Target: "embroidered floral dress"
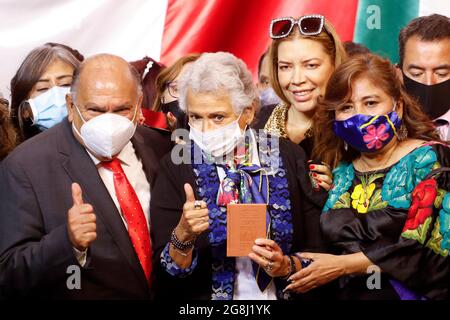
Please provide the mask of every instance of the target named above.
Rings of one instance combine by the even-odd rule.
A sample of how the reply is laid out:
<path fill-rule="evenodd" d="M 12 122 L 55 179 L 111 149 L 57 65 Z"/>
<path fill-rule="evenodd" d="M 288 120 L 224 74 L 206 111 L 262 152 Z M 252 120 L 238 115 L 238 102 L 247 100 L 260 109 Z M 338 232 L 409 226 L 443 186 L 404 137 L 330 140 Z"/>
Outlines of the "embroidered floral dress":
<path fill-rule="evenodd" d="M 381 171 L 363 173 L 356 171 L 351 163 L 342 163 L 333 171 L 335 187 L 330 192 L 321 217 L 321 227 L 331 249 L 337 254 L 348 254 L 362 251 L 382 271 L 380 280 L 381 288 L 369 290 L 367 285 L 371 283 L 376 287 L 375 277 L 361 276 L 347 277 L 340 279 L 341 289 L 341 298 L 360 299 L 358 298 L 443 299 L 448 298 L 450 233 L 450 173 L 444 168 L 450 166 L 450 150 L 446 146 L 435 144 L 421 146 L 404 157 L 394 165 Z"/>

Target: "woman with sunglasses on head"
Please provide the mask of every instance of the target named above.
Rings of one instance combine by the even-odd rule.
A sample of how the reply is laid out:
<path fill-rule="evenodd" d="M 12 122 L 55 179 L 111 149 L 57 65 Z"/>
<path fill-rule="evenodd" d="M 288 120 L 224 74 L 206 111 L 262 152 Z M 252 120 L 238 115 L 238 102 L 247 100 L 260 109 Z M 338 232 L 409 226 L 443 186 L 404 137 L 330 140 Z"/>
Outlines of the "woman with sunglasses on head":
<path fill-rule="evenodd" d="M 330 247 L 330 252 L 340 255 L 302 253 L 301 257 L 312 259 L 312 263 L 292 277 L 293 281 L 286 289 L 303 292 L 339 277 L 341 290 L 337 292 L 341 299 L 447 299 L 449 282 L 450 214 L 450 148 L 441 142 L 433 124 L 421 110 L 417 102 L 408 95 L 396 73 L 396 69 L 389 61 L 368 53 L 349 60 L 337 68 L 328 83 L 324 100 L 320 104 L 316 119 L 315 146 L 314 155 L 337 166 L 333 173 L 335 186 L 330 192 L 321 217 L 322 232 Z"/>
<path fill-rule="evenodd" d="M 310 158 L 313 146 L 312 130 L 314 126 L 313 121 L 313 116 L 316 110 L 317 98 L 323 94 L 328 80 L 334 70 L 347 57 L 344 48 L 332 25 L 322 15 L 309 15 L 295 19 L 290 17 L 273 19 L 270 26 L 270 36 L 273 40 L 269 50 L 269 58 L 271 65 L 270 75 L 272 87 L 283 102 L 275 106 L 266 107 L 261 110 L 253 126 L 256 129 L 263 129 L 267 132 L 290 140 L 302 147 Z M 311 174 L 313 185 L 322 187 L 327 190 L 331 187 L 331 173 L 327 165 L 319 162 L 310 164 Z"/>
<path fill-rule="evenodd" d="M 183 128 L 187 129 L 187 121 L 185 113 L 179 108 L 178 99 L 178 80 L 189 65 L 196 61 L 200 55 L 198 54 L 190 54 L 180 58 L 170 66 L 162 70 L 158 75 L 156 79 L 156 95 L 154 104 L 152 108 L 153 111 L 162 112 L 166 114 L 166 118 L 169 129 L 173 130 L 177 128 Z"/>
<path fill-rule="evenodd" d="M 70 90 L 74 71 L 83 60 L 83 56 L 77 51 L 65 45 L 56 43 L 47 43 L 32 50 L 27 56 L 22 63 L 11 81 L 11 102 L 12 120 L 19 134 L 19 141 L 22 142 L 59 123 L 67 116 L 67 109 L 65 100 L 65 96 Z"/>

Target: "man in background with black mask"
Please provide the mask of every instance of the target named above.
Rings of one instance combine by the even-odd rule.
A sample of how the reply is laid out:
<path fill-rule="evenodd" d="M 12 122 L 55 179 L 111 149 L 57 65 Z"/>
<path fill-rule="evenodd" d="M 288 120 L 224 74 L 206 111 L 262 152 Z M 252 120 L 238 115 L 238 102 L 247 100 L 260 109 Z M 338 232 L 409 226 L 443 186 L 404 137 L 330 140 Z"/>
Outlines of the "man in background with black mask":
<path fill-rule="evenodd" d="M 449 124 L 450 118 L 450 18 L 439 14 L 433 14 L 428 16 L 420 17 L 414 19 L 405 27 L 401 31 L 399 35 L 399 53 L 400 61 L 399 66 L 402 70 L 404 82 L 407 92 L 418 99 L 423 109 L 430 117 L 434 121 L 440 132 L 443 140 L 450 140 Z"/>

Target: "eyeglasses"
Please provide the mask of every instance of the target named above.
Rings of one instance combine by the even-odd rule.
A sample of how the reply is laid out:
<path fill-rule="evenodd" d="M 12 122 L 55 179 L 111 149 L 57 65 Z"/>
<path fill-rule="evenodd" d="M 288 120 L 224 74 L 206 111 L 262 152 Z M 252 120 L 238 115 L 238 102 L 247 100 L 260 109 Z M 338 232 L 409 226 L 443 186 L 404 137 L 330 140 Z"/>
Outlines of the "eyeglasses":
<path fill-rule="evenodd" d="M 178 89 L 177 82 L 175 81 L 171 81 L 173 82 L 168 82 L 166 83 L 166 87 L 168 91 L 169 95 L 176 99 L 178 99 Z"/>
<path fill-rule="evenodd" d="M 279 39 L 287 37 L 292 31 L 294 26 L 297 25 L 301 34 L 307 36 L 312 36 L 320 34 L 322 32 L 324 25 L 324 17 L 321 15 L 307 15 L 299 18 L 297 22 L 293 17 L 284 17 L 275 19 L 271 21 L 270 28 L 270 37 L 273 39 Z"/>

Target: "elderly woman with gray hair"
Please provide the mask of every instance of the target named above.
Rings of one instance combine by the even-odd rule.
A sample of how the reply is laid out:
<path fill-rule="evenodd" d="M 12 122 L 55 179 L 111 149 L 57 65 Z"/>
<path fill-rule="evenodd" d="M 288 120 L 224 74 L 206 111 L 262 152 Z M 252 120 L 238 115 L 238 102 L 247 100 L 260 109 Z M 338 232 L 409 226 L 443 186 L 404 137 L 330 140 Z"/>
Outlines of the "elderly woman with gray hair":
<path fill-rule="evenodd" d="M 323 251 L 319 223 L 319 215 L 324 202 L 309 196 L 311 187 L 305 166 L 305 153 L 299 146 L 285 139 L 273 138 L 262 133 L 258 134 L 249 128 L 259 102 L 251 75 L 243 61 L 228 53 L 213 53 L 205 53 L 185 71 L 178 83 L 180 108 L 187 113 L 190 128 L 189 137 L 190 142 L 179 146 L 163 159 L 161 171 L 152 194 L 151 209 L 151 223 L 154 254 L 154 286 L 155 298 L 198 299 L 228 300 L 235 299 L 280 299 L 317 297 L 317 290 L 295 296 L 284 290 L 289 276 L 306 265 L 295 253 L 306 250 Z M 233 257 L 227 256 L 227 204 L 263 203 L 267 205 L 266 215 L 267 237 L 256 240 L 247 256 Z"/>

